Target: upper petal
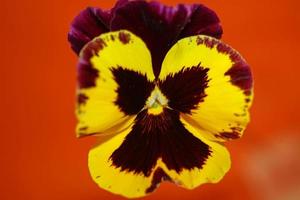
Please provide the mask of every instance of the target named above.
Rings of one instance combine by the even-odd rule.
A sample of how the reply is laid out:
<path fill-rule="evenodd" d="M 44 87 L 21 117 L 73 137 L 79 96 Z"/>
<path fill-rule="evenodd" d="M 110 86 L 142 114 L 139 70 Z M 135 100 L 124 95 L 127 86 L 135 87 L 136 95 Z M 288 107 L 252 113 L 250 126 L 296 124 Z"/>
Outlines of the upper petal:
<path fill-rule="evenodd" d="M 68 34 L 68 39 L 70 43 L 73 50 L 78 54 L 84 45 L 93 39 L 101 34 L 109 31 L 109 25 L 111 17 L 111 15 L 110 11 L 104 11 L 98 8 L 96 8 L 88 7 L 79 14 L 73 21 L 71 25 L 71 28 Z"/>
<path fill-rule="evenodd" d="M 111 23 L 111 30 L 127 29 L 139 36 L 144 40 L 150 50 L 152 57 L 154 74 L 158 77 L 163 59 L 168 51 L 176 41 L 183 37 L 199 34 L 206 34 L 211 36 L 220 38 L 222 33 L 222 29 L 219 23 L 219 20 L 216 14 L 208 8 L 202 5 L 193 5 L 189 6 L 181 4 L 175 7 L 171 7 L 163 5 L 157 2 L 147 2 L 142 0 L 140 1 L 131 1 L 119 8 L 115 10 L 114 16 Z"/>
<path fill-rule="evenodd" d="M 79 15 L 75 17 L 71 24 L 70 30 L 68 34 L 68 40 L 70 43 L 73 50 L 78 54 L 84 45 L 86 44 L 94 38 L 98 36 L 103 33 L 109 32 L 111 30 L 110 27 L 111 19 L 113 18 L 115 10 L 119 8 L 128 3 L 128 0 L 118 0 L 113 8 L 109 10 L 103 10 L 99 8 L 93 7 L 89 7 L 79 13 Z"/>
<path fill-rule="evenodd" d="M 146 43 L 151 53 L 153 61 L 153 69 L 156 76 L 159 74 L 162 62 L 167 52 L 178 39 L 193 35 L 202 34 L 218 38 L 220 38 L 222 34 L 222 28 L 219 19 L 214 11 L 200 4 L 188 5 L 180 4 L 174 7 L 166 6 L 160 3 L 154 1 L 150 2 L 142 0 L 134 0 L 130 1 L 126 0 L 118 0 L 115 6 L 110 10 L 104 11 L 97 8 L 88 8 L 80 13 L 72 22 L 71 29 L 68 35 L 68 39 L 71 44 L 73 50 L 78 54 L 84 45 L 95 37 L 103 33 L 113 30 L 119 30 L 124 29 L 129 30 L 143 39 Z"/>
<path fill-rule="evenodd" d="M 229 139 L 235 139 L 240 137 L 249 121 L 249 115 L 248 110 L 251 104 L 252 98 L 252 78 L 251 71 L 248 65 L 238 52 L 227 45 L 216 39 L 206 36 L 199 35 L 182 39 L 175 44 L 168 53 L 163 63 L 162 69 L 159 78 L 161 83 L 161 89 L 168 99 L 172 108 L 182 112 L 182 117 L 210 139 L 221 141 Z M 186 73 L 190 71 L 195 73 Z"/>
<path fill-rule="evenodd" d="M 77 132 L 80 136 L 89 134 L 105 132 L 109 130 L 116 132 L 115 127 L 123 128 L 128 120 L 130 121 L 131 117 L 138 113 L 145 105 L 147 99 L 154 87 L 153 83 L 154 77 L 151 65 L 151 57 L 149 52 L 142 40 L 128 31 L 119 31 L 102 34 L 90 42 L 81 50 L 78 68 L 78 80 L 79 84 L 78 93 L 78 98 L 77 115 L 79 122 L 77 128 Z"/>

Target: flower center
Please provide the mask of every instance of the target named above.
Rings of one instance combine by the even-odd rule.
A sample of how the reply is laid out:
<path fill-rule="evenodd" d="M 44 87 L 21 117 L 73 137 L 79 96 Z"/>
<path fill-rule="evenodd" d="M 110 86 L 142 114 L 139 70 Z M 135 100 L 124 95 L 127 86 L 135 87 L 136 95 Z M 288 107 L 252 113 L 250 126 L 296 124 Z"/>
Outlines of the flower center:
<path fill-rule="evenodd" d="M 163 112 L 163 108 L 167 106 L 168 102 L 167 98 L 163 95 L 159 88 L 156 86 L 152 92 L 149 98 L 147 99 L 146 106 L 148 110 L 148 114 L 157 115 L 158 115 Z"/>

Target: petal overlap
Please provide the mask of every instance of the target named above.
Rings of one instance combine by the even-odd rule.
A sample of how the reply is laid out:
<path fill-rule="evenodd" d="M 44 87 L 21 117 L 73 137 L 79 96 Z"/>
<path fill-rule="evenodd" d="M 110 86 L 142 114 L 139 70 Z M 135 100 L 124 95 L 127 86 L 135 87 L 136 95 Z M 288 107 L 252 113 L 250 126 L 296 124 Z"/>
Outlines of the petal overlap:
<path fill-rule="evenodd" d="M 215 37 L 220 38 L 222 34 L 222 29 L 219 23 L 219 19 L 213 11 L 202 5 L 191 5 L 189 6 L 180 4 L 175 7 L 165 6 L 157 2 L 135 1 L 131 1 L 115 11 L 115 16 L 112 20 L 111 25 L 112 30 L 126 29 L 134 33 L 144 40 L 151 53 L 154 73 L 157 77 L 160 71 L 162 62 L 165 56 L 168 51 L 176 41 L 184 37 L 200 34 L 207 34 Z"/>
<path fill-rule="evenodd" d="M 68 37 L 73 50 L 78 54 L 84 45 L 96 37 L 103 33 L 125 29 L 130 31 L 142 39 L 146 44 L 151 53 L 154 73 L 157 78 L 160 71 L 162 62 L 167 52 L 178 40 L 189 36 L 201 34 L 219 38 L 221 38 L 223 31 L 218 17 L 214 11 L 201 4 L 194 4 L 190 5 L 180 4 L 176 6 L 167 6 L 155 1 L 133 0 L 119 0 L 111 10 L 103 10 L 91 7 L 81 12 L 73 21 Z"/>

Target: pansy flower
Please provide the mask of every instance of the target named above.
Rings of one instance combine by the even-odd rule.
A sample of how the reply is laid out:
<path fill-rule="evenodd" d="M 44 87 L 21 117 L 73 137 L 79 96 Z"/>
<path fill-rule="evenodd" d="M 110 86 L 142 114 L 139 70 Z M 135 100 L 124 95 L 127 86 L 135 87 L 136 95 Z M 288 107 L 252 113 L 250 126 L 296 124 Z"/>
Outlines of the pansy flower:
<path fill-rule="evenodd" d="M 69 40 L 74 51 L 79 55 L 78 74 L 77 133 L 79 137 L 93 135 L 110 135 L 109 139 L 94 147 L 89 154 L 89 167 L 92 178 L 101 187 L 114 193 L 129 197 L 141 197 L 155 190 L 161 181 L 170 181 L 186 188 L 191 189 L 208 182 L 215 183 L 221 180 L 230 167 L 230 155 L 222 143 L 228 140 L 240 138 L 249 120 L 248 110 L 252 100 L 252 76 L 248 65 L 238 52 L 219 40 L 222 32 L 218 17 L 213 11 L 202 5 L 179 5 L 175 7 L 168 7 L 156 2 L 119 0 L 113 9 L 106 11 L 96 8 L 88 8 L 80 13 L 73 22 L 69 35 Z"/>

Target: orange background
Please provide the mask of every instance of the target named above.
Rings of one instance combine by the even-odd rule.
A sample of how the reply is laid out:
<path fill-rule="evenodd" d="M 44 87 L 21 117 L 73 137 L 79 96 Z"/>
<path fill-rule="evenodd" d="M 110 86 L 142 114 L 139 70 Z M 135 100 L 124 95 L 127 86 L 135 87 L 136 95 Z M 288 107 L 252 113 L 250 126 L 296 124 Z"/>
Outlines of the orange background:
<path fill-rule="evenodd" d="M 74 131 L 75 121 L 74 111 L 77 58 L 71 50 L 67 41 L 67 34 L 71 19 L 87 6 L 95 6 L 110 8 L 114 1 L 62 0 L 1 0 L 0 13 L 1 64 L 0 68 L 1 94 L 1 129 L 0 200 L 7 200 L 51 200 L 71 200 L 124 199 L 98 188 L 90 178 L 87 165 L 87 157 L 89 149 L 95 142 L 95 138 L 76 139 Z M 145 200 L 156 199 L 228 199 L 232 200 L 243 199 L 300 199 L 300 120 L 299 47 L 300 25 L 299 0 L 277 0 L 251 1 L 229 0 L 202 0 L 201 2 L 216 11 L 221 19 L 224 30 L 223 41 L 238 49 L 251 65 L 254 73 L 255 83 L 255 100 L 252 109 L 252 120 L 243 138 L 228 144 L 232 157 L 232 169 L 219 184 L 207 184 L 194 190 L 189 191 L 165 182 L 154 194 L 145 198 Z M 174 4 L 181 2 L 192 3 L 198 0 L 177 0 L 172 1 L 162 0 L 166 4 Z"/>

